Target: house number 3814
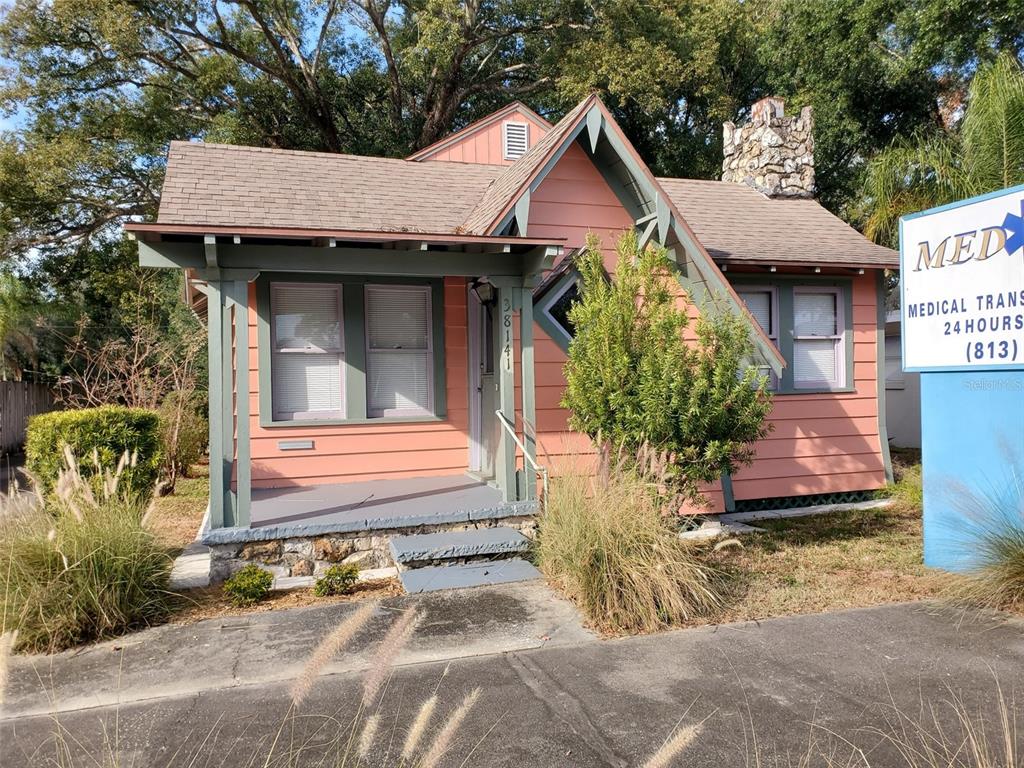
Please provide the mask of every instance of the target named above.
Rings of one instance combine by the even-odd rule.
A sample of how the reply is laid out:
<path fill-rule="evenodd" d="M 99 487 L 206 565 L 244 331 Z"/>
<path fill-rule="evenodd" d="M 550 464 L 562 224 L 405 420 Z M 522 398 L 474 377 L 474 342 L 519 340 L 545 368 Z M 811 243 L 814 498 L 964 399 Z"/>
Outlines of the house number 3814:
<path fill-rule="evenodd" d="M 512 334 L 513 312 L 512 303 L 509 298 L 504 298 L 502 304 L 502 331 L 503 335 L 502 354 L 502 364 L 505 371 L 513 371 L 513 343 Z"/>

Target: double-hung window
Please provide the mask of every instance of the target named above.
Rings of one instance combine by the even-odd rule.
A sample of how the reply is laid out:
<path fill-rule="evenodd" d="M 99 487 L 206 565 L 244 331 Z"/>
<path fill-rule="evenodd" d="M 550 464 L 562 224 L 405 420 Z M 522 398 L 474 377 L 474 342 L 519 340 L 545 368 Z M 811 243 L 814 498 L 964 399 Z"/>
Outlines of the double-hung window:
<path fill-rule="evenodd" d="M 779 347 L 779 319 L 778 314 L 779 308 L 777 288 L 769 286 L 745 286 L 737 291 L 739 296 L 764 333 L 775 346 Z M 768 367 L 769 388 L 775 390 L 778 385 L 778 380 Z"/>
<path fill-rule="evenodd" d="M 428 415 L 432 409 L 431 291 L 429 286 L 386 286 L 368 285 L 365 290 L 367 357 L 367 415 L 371 417 Z"/>
<path fill-rule="evenodd" d="M 274 284 L 271 288 L 273 405 L 274 420 L 313 419 L 335 419 L 344 417 L 344 364 L 342 295 L 341 284 Z"/>
<path fill-rule="evenodd" d="M 837 388 L 845 385 L 845 353 L 843 343 L 844 319 L 840 290 L 835 288 L 798 286 L 793 288 L 793 385 L 795 389 Z"/>

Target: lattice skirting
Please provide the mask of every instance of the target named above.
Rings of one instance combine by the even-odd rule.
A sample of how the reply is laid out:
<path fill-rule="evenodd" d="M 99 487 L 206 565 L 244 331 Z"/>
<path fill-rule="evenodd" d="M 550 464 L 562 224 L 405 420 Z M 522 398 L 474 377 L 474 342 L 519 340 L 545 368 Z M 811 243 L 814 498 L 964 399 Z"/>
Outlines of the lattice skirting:
<path fill-rule="evenodd" d="M 779 510 L 821 505 L 853 503 L 869 501 L 879 498 L 878 491 L 856 491 L 781 497 L 745 500 L 736 500 L 735 505 L 735 512 L 752 512 L 768 510 Z"/>

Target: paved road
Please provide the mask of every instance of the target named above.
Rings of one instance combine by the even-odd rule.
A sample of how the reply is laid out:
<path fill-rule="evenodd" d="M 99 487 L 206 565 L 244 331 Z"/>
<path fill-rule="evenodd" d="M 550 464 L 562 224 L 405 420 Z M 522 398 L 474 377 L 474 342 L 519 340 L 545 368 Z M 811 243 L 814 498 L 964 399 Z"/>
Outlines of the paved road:
<path fill-rule="evenodd" d="M 382 744 L 392 737 L 400 741 L 416 707 L 437 688 L 445 711 L 478 685 L 483 693 L 446 765 L 458 766 L 476 745 L 466 766 L 639 766 L 677 724 L 709 719 L 679 765 L 753 766 L 755 736 L 764 766 L 777 754 L 801 755 L 811 732 L 826 742 L 828 730 L 871 746 L 880 740 L 862 728 L 884 725 L 884 705 L 891 701 L 915 716 L 922 702 L 939 703 L 954 689 L 972 705 L 992 713 L 995 682 L 1024 700 L 1024 622 L 997 616 L 965 618 L 926 604 L 909 604 L 682 631 L 620 640 L 599 640 L 580 626 L 571 608 L 536 584 L 392 599 L 383 604 L 373 626 L 383 627 L 393 612 L 413 603 L 426 610 L 426 620 L 395 668 L 382 709 Z M 53 752 L 54 721 L 85 751 L 97 753 L 116 732 L 125 765 L 264 765 L 263 754 L 286 718 L 289 686 L 315 642 L 352 607 L 330 606 L 151 630 L 122 643 L 106 643 L 76 654 L 17 660 L 0 733 L 4 766 L 36 765 Z M 369 657 L 372 628 L 328 670 L 282 735 L 293 757 L 303 744 L 309 751 L 347 731 Z M 874 752 L 872 766 L 899 765 L 884 748 Z M 293 764 L 318 764 L 305 752 Z M 366 765 L 393 764 L 379 756 Z"/>

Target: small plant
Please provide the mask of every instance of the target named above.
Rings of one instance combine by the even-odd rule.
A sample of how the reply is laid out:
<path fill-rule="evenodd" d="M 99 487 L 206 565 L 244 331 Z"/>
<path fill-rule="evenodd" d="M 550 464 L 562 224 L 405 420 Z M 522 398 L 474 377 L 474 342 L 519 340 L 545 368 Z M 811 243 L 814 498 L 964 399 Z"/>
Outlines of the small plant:
<path fill-rule="evenodd" d="M 224 590 L 233 604 L 240 607 L 251 606 L 265 599 L 271 590 L 273 583 L 273 577 L 271 573 L 254 564 L 248 564 L 241 569 L 225 582 Z"/>
<path fill-rule="evenodd" d="M 101 484 L 84 479 L 72 454 L 67 454 L 68 465 L 59 473 L 52 495 L 17 492 L 0 499 L 0 616 L 4 628 L 17 631 L 17 647 L 21 650 L 52 652 L 161 621 L 170 610 L 173 596 L 168 589 L 172 561 L 150 529 L 147 503 L 138 494 L 124 491 L 119 482 L 130 467 L 125 455 L 114 472 L 105 473 Z"/>
<path fill-rule="evenodd" d="M 358 581 L 359 569 L 355 564 L 337 564 L 329 567 L 322 576 L 317 579 L 314 586 L 314 594 L 319 597 L 323 597 L 350 594 Z"/>
<path fill-rule="evenodd" d="M 651 494 L 646 482 L 629 470 L 619 470 L 602 480 L 569 473 L 552 481 L 548 503 L 539 523 L 537 556 L 539 566 L 546 576 L 578 605 L 590 622 L 601 629 L 619 632 L 649 632 L 715 611 L 721 604 L 721 575 L 703 562 L 697 544 L 680 539 L 672 518 L 663 514 L 657 499 Z"/>
<path fill-rule="evenodd" d="M 50 412 L 32 417 L 29 422 L 26 440 L 26 467 L 44 494 L 51 493 L 55 488 L 59 474 L 67 468 L 65 452 L 68 448 L 77 456 L 85 459 L 77 470 L 86 479 L 112 471 L 126 453 L 132 458 L 128 466 L 122 467 L 119 479 L 120 488 L 148 498 L 155 487 L 163 460 L 161 441 L 161 420 L 157 413 L 149 410 L 116 406 L 104 406 L 96 408 Z"/>

